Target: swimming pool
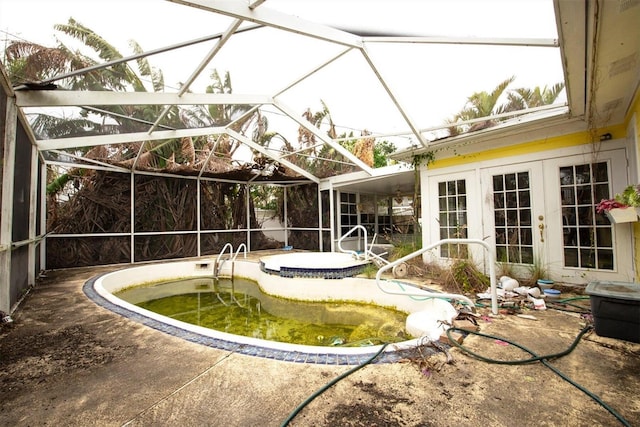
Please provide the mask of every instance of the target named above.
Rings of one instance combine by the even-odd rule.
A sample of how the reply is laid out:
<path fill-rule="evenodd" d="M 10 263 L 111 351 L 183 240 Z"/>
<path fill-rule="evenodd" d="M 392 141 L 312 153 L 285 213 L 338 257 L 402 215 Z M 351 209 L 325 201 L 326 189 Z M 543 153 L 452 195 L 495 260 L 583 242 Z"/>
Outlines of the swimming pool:
<path fill-rule="evenodd" d="M 381 346 L 361 347 L 334 347 L 312 346 L 284 343 L 230 334 L 182 322 L 157 314 L 121 300 L 114 293 L 130 287 L 147 283 L 188 278 L 211 277 L 215 259 L 169 262 L 130 267 L 93 278 L 85 283 L 84 291 L 94 302 L 126 317 L 167 333 L 195 342 L 221 349 L 248 355 L 302 363 L 331 364 L 359 364 L 379 351 Z M 319 277 L 303 278 L 286 278 L 263 271 L 259 262 L 237 260 L 224 263 L 222 273 L 225 268 L 234 270 L 234 275 L 256 281 L 265 293 L 282 298 L 306 301 L 354 301 L 388 307 L 411 314 L 416 313 L 428 313 L 428 321 L 433 323 L 432 328 L 444 328 L 438 320 L 450 321 L 458 314 L 449 302 L 433 297 L 433 293 L 423 291 L 424 297 L 386 294 L 379 289 L 375 280 L 356 277 L 346 277 L 339 280 L 328 280 Z M 419 338 L 388 345 L 378 363 L 396 361 L 404 357 L 404 352 L 416 348 Z M 411 288 L 412 296 L 421 291 Z"/>
<path fill-rule="evenodd" d="M 275 297 L 264 293 L 257 282 L 236 276 L 235 278 L 205 278 L 174 280 L 128 288 L 114 294 L 119 298 L 143 308 L 181 321 L 232 334 L 295 344 L 321 346 L 365 346 L 403 341 L 408 339 L 405 325 L 408 314 L 376 305 L 363 304 L 350 301 L 331 302 L 303 301 Z"/>

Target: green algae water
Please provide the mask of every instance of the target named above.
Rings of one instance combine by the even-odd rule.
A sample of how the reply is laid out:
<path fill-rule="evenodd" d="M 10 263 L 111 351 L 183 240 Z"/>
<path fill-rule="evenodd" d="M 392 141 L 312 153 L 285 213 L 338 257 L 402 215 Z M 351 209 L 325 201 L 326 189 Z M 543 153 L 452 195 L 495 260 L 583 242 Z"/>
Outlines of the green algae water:
<path fill-rule="evenodd" d="M 244 279 L 218 279 L 199 278 L 143 285 L 127 289 L 114 294 L 123 300 L 153 312 L 184 322 L 232 334 L 286 343 L 322 346 L 360 346 L 375 345 L 385 342 L 397 342 L 406 340 L 405 327 L 406 313 L 372 305 L 347 302 L 300 302 L 270 296 L 262 293 L 257 283 Z"/>

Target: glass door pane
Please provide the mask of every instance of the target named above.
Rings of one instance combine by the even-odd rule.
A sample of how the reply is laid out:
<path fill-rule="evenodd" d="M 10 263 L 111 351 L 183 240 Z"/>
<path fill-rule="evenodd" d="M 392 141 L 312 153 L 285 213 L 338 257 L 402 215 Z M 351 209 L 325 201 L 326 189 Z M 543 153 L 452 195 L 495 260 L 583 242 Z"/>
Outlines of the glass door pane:
<path fill-rule="evenodd" d="M 559 182 L 561 194 L 561 205 L 563 220 L 563 249 L 564 267 L 570 267 L 609 270 L 614 270 L 613 228 L 604 213 L 597 213 L 594 206 L 602 199 L 610 199 L 609 168 L 607 162 L 593 163 L 559 167 Z"/>
<path fill-rule="evenodd" d="M 543 160 L 545 207 L 547 213 L 545 225 L 548 239 L 545 256 L 548 270 L 554 279 L 569 283 L 584 284 L 594 280 L 633 281 L 635 275 L 633 261 L 633 246 L 631 224 L 611 224 L 605 215 L 596 213 L 595 207 L 600 200 L 610 198 L 627 186 L 627 154 L 624 149 L 600 150 L 595 161 L 592 153 L 575 155 Z"/>
<path fill-rule="evenodd" d="M 528 171 L 492 175 L 494 210 L 494 229 L 496 245 L 496 258 L 498 262 L 525 264 L 533 264 L 534 259 L 532 214 L 530 180 L 530 175 Z"/>

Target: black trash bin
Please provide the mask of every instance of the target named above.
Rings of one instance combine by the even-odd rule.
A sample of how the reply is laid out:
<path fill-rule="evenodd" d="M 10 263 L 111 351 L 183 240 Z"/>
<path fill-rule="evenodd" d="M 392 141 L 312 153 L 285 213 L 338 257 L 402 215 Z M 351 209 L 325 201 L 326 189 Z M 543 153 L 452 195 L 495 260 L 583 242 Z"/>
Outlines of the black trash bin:
<path fill-rule="evenodd" d="M 595 281 L 589 283 L 586 288 L 586 293 L 590 295 L 591 312 L 594 318 L 594 327 L 596 334 L 600 336 L 620 339 L 640 343 L 640 283 L 619 282 L 611 281 Z"/>

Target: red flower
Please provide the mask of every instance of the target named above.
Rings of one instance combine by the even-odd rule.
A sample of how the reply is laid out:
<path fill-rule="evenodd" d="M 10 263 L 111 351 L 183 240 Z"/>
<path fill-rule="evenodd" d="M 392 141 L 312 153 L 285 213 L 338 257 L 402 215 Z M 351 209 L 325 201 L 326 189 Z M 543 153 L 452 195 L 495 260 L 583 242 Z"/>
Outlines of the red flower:
<path fill-rule="evenodd" d="M 614 199 L 602 199 L 596 206 L 596 212 L 598 213 L 602 213 L 606 211 L 608 211 L 615 208 L 626 208 L 629 206 Z"/>

